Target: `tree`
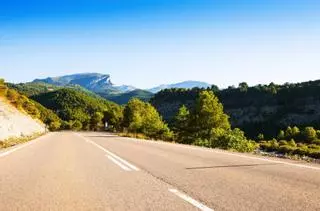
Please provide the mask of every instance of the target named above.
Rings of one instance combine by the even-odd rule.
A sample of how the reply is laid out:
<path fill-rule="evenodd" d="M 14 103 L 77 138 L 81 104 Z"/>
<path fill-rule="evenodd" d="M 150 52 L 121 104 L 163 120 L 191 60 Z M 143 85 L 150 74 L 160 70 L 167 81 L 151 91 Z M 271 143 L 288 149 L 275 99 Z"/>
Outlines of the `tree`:
<path fill-rule="evenodd" d="M 260 133 L 259 133 L 257 137 L 258 140 L 261 141 L 265 139 L 264 136 L 264 134 Z"/>
<path fill-rule="evenodd" d="M 289 126 L 288 126 L 285 132 L 285 136 L 288 140 L 289 139 L 293 137 L 293 132 L 291 127 Z"/>
<path fill-rule="evenodd" d="M 302 133 L 305 140 L 309 142 L 311 142 L 317 138 L 317 134 L 316 130 L 312 127 L 305 127 Z"/>
<path fill-rule="evenodd" d="M 292 138 L 296 138 L 300 136 L 300 129 L 296 126 L 295 125 L 292 129 Z"/>
<path fill-rule="evenodd" d="M 184 141 L 188 138 L 190 123 L 190 112 L 186 106 L 184 105 L 180 107 L 178 112 L 175 117 L 174 122 L 174 130 L 177 134 L 178 142 L 180 141 Z"/>
<path fill-rule="evenodd" d="M 201 91 L 196 101 L 195 108 L 191 118 L 191 126 L 194 133 L 199 135 L 203 138 L 210 138 L 210 132 L 212 128 L 220 128 L 228 130 L 231 126 L 228 119 L 229 117 L 225 114 L 223 110 L 223 105 L 219 101 L 212 91 Z"/>
<path fill-rule="evenodd" d="M 72 123 L 71 128 L 73 130 L 74 130 L 78 131 L 82 129 L 82 123 L 78 120 L 76 120 Z"/>
<path fill-rule="evenodd" d="M 239 88 L 241 92 L 247 92 L 248 91 L 248 87 L 249 87 L 247 83 L 246 82 L 243 82 L 239 83 Z"/>
<path fill-rule="evenodd" d="M 123 120 L 123 108 L 121 106 L 115 105 L 113 106 L 111 106 L 108 110 L 104 111 L 104 122 L 107 122 L 109 126 L 115 129 L 116 130 L 120 130 L 121 124 Z"/>
<path fill-rule="evenodd" d="M 129 101 L 124 110 L 123 126 L 128 129 L 129 132 L 138 133 L 142 133 L 149 137 L 153 138 L 157 138 L 170 139 L 172 135 L 168 127 L 162 120 L 162 119 L 157 111 L 151 104 L 143 102 L 138 99 L 134 98 Z"/>
<path fill-rule="evenodd" d="M 282 130 L 280 130 L 278 136 L 276 137 L 280 140 L 283 140 L 285 137 L 285 132 Z"/>
<path fill-rule="evenodd" d="M 95 112 L 91 118 L 90 121 L 90 126 L 91 130 L 92 130 L 96 131 L 101 129 L 103 127 L 103 123 L 102 121 L 104 116 L 103 115 L 101 112 Z"/>

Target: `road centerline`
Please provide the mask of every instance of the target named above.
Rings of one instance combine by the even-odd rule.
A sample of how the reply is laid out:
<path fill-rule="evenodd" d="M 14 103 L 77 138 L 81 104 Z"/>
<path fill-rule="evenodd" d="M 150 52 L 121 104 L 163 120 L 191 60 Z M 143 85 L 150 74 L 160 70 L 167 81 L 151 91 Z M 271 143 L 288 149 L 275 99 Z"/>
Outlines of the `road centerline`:
<path fill-rule="evenodd" d="M 110 155 L 106 155 L 108 158 L 110 160 L 121 168 L 125 171 L 132 171 L 132 169 L 131 169 L 120 162 L 111 156 Z"/>
<path fill-rule="evenodd" d="M 122 166 L 125 166 L 131 170 L 136 171 L 140 171 L 140 169 L 134 165 L 125 160 L 117 155 L 106 149 L 100 145 L 80 135 L 76 134 L 78 136 L 82 138 L 88 143 L 93 144 L 95 146 L 108 154 L 108 158 L 115 163 L 114 161 L 116 160 L 118 162 L 115 164 L 121 163 Z M 109 157 L 109 156 L 113 159 L 111 160 Z"/>

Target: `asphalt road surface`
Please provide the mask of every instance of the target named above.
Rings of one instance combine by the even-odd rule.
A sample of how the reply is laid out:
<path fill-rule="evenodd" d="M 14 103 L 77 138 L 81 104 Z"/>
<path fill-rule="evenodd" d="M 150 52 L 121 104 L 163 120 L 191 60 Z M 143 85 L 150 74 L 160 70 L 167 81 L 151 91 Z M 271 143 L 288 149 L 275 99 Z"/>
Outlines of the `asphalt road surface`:
<path fill-rule="evenodd" d="M 320 165 L 277 159 L 273 159 L 256 156 L 190 146 L 125 138 L 103 133 L 82 133 L 63 132 L 52 133 L 30 142 L 4 151 L 0 151 L 0 211 L 21 210 L 156 210 L 280 210 L 320 210 Z"/>

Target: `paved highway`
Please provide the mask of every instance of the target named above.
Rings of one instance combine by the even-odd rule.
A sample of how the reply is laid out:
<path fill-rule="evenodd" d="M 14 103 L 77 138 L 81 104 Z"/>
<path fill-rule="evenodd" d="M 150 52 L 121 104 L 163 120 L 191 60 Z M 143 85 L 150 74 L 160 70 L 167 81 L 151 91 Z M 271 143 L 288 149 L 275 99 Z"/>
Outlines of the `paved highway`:
<path fill-rule="evenodd" d="M 278 159 L 269 159 L 256 156 L 175 144 L 139 140 L 119 137 L 103 133 L 82 133 L 63 132 L 59 133 L 51 133 L 38 139 L 5 151 L 0 151 L 0 210 L 135 210 L 265 210 L 320 210 L 320 166 Z"/>

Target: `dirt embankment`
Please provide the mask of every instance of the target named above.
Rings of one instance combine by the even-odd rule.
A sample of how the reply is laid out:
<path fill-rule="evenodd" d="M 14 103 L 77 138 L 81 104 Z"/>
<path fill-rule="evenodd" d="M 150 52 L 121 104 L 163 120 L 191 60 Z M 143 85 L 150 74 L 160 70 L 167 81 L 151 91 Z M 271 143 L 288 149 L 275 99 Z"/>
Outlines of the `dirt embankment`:
<path fill-rule="evenodd" d="M 6 140 L 10 138 L 19 138 L 29 136 L 31 136 L 38 133 L 44 133 L 45 131 L 45 127 L 41 122 L 36 120 L 32 118 L 28 115 L 20 111 L 0 98 L 0 141 L 2 141 Z"/>

